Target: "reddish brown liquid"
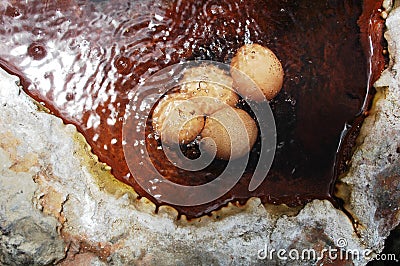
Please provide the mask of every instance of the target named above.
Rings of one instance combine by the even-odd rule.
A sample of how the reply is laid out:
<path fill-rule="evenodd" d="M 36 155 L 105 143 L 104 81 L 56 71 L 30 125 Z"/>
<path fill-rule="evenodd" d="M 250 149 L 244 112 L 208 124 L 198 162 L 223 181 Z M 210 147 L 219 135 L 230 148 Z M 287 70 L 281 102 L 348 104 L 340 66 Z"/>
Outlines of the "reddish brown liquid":
<path fill-rule="evenodd" d="M 7 0 L 0 7 L 0 61 L 5 68 L 21 77 L 26 90 L 32 97 L 43 103 L 66 122 L 75 124 L 102 161 L 110 165 L 116 178 L 134 187 L 140 195 L 148 197 L 158 205 L 162 204 L 141 189 L 129 173 L 122 149 L 122 124 L 126 106 L 135 87 L 139 82 L 158 70 L 182 60 L 205 59 L 228 63 L 240 46 L 249 41 L 267 46 L 274 51 L 283 64 L 285 76 L 282 92 L 271 103 L 277 126 L 277 151 L 272 168 L 262 185 L 252 194 L 246 189 L 257 160 L 257 144 L 253 152 L 246 173 L 236 186 L 220 199 L 205 205 L 190 207 L 175 206 L 180 213 L 194 218 L 209 213 L 230 201 L 244 203 L 252 196 L 260 197 L 264 202 L 300 205 L 314 199 L 332 199 L 332 185 L 337 175 L 345 169 L 344 161 L 349 158 L 353 141 L 370 101 L 371 86 L 384 67 L 381 42 L 383 22 L 378 15 L 381 1 L 331 0 L 304 0 L 292 1 L 270 0 L 179 1 L 155 0 L 131 1 L 28 1 Z M 216 161 L 205 170 L 193 173 L 182 171 L 165 162 L 162 152 L 152 151 L 153 160 L 173 180 L 187 180 L 188 185 L 212 179 L 224 168 L 224 162 Z M 372 54 L 369 50 L 370 38 L 375 48 Z M 356 125 L 341 135 L 346 125 Z"/>

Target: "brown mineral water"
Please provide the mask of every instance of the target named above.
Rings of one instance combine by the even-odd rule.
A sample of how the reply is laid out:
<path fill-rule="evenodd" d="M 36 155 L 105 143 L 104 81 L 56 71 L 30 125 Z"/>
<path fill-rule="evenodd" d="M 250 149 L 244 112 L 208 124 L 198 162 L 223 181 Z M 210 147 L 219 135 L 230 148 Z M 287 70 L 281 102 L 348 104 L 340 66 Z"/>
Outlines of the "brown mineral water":
<path fill-rule="evenodd" d="M 384 67 L 382 52 L 382 36 L 383 20 L 379 17 L 381 1 L 367 0 L 306 0 L 286 1 L 276 0 L 170 1 L 164 0 L 116 1 L 44 1 L 40 0 L 24 1 L 5 0 L 0 4 L 0 62 L 2 67 L 19 76 L 26 92 L 68 123 L 74 124 L 85 137 L 99 159 L 112 167 L 112 172 L 116 178 L 131 186 L 142 196 L 147 197 L 159 206 L 163 204 L 144 192 L 129 172 L 122 149 L 122 127 L 125 110 L 138 83 L 164 67 L 183 61 L 197 59 L 212 60 L 228 64 L 239 48 L 246 43 L 258 43 L 273 50 L 282 63 L 285 75 L 282 91 L 270 104 L 274 114 L 277 130 L 277 148 L 272 168 L 259 188 L 252 192 L 247 189 L 255 166 L 258 162 L 257 153 L 260 143 L 256 144 L 250 155 L 250 161 L 243 176 L 235 187 L 222 197 L 208 204 L 189 207 L 173 206 L 182 214 L 192 217 L 208 214 L 231 201 L 243 204 L 251 197 L 260 197 L 264 202 L 294 206 L 301 205 L 314 199 L 328 199 L 334 202 L 332 187 L 336 177 L 345 170 L 356 135 L 369 106 L 373 90 L 372 85 Z M 162 150 L 158 150 L 154 139 L 147 139 L 153 163 L 170 179 L 193 185 L 212 180 L 225 168 L 225 162 L 216 160 L 204 170 L 191 172 L 178 169 L 166 161 Z M 186 146 L 186 154 L 196 156 L 196 150 Z"/>

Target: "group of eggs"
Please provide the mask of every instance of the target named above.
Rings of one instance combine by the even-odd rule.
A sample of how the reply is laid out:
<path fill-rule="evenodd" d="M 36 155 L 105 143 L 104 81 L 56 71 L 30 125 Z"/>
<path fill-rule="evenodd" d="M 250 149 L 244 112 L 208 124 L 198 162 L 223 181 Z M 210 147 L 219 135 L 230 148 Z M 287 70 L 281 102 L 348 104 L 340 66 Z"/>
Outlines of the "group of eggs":
<path fill-rule="evenodd" d="M 188 69 L 183 76 L 179 87 L 159 100 L 153 112 L 152 119 L 152 124 L 155 131 L 160 137 L 163 144 L 187 144 L 198 139 L 202 150 L 215 154 L 216 158 L 224 160 L 237 159 L 249 153 L 256 141 L 258 133 L 257 125 L 253 118 L 244 110 L 237 108 L 240 97 L 252 101 L 268 101 L 274 98 L 282 88 L 284 72 L 280 61 L 271 50 L 258 44 L 246 44 L 240 48 L 232 59 L 230 67 L 230 75 L 223 70 L 213 65 L 202 65 Z"/>

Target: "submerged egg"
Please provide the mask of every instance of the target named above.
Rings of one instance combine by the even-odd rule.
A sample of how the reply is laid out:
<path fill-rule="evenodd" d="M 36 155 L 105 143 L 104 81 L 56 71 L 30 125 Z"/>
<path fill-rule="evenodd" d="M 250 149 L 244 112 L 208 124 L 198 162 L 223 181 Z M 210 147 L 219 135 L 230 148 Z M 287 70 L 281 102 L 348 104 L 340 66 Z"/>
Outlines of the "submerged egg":
<path fill-rule="evenodd" d="M 223 70 L 211 64 L 202 64 L 202 65 L 188 69 L 183 77 L 180 91 L 188 97 L 193 99 L 198 105 L 201 110 L 205 115 L 209 115 L 227 106 L 234 106 L 238 103 L 239 97 L 233 89 L 233 82 L 232 77 Z"/>
<path fill-rule="evenodd" d="M 279 60 L 271 50 L 258 44 L 246 44 L 239 49 L 236 54 L 231 63 L 231 74 L 233 78 L 235 86 L 241 96 L 254 100 L 261 101 L 263 100 L 262 94 L 269 100 L 273 99 L 278 94 L 282 87 L 284 74 L 282 66 Z M 259 89 L 263 92 L 260 94 Z"/>
<path fill-rule="evenodd" d="M 235 108 L 226 108 L 216 112 L 205 120 L 206 122 L 201 134 L 201 137 L 205 139 L 210 138 L 214 141 L 203 141 L 203 148 L 206 150 L 214 151 L 216 147 L 216 154 L 217 158 L 225 160 L 236 159 L 248 154 L 256 141 L 258 133 L 257 125 L 253 119 L 243 110 Z"/>
<path fill-rule="evenodd" d="M 157 133 L 161 136 L 162 141 L 168 143 L 174 143 L 187 144 L 194 140 L 200 133 L 204 126 L 204 118 L 201 113 L 198 112 L 198 108 L 191 101 L 187 101 L 178 94 L 162 99 L 155 108 L 152 118 L 153 122 L 153 127 Z"/>

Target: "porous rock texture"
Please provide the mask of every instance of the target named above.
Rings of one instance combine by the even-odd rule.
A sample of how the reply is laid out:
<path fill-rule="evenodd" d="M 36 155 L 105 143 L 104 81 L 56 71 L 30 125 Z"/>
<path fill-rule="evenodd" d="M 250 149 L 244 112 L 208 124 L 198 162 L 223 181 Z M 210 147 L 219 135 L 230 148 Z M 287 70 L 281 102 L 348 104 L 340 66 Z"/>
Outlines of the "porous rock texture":
<path fill-rule="evenodd" d="M 211 216 L 188 221 L 183 217 L 177 220 L 177 213 L 171 208 L 162 206 L 156 215 L 154 205 L 144 198 L 138 200 L 135 192 L 112 177 L 108 166 L 99 162 L 75 127 L 71 125 L 64 125 L 60 119 L 50 114 L 22 92 L 17 78 L 0 69 L 0 264 L 9 265 L 33 264 L 38 265 L 58 264 L 63 265 L 319 265 L 338 265 L 339 261 L 328 255 L 324 250 L 339 248 L 343 251 L 359 251 L 361 255 L 340 261 L 341 265 L 364 265 L 382 251 L 385 239 L 393 228 L 399 224 L 400 182 L 400 64 L 400 8 L 390 12 L 387 22 L 387 37 L 391 61 L 390 65 L 377 83 L 378 91 L 371 113 L 363 125 L 349 171 L 338 183 L 338 195 L 344 199 L 346 212 L 333 207 L 331 202 L 316 200 L 301 208 L 293 209 L 283 206 L 262 205 L 256 198 L 250 200 L 246 206 L 239 207 L 231 204 Z M 294 259 L 297 253 L 288 251 L 293 250 L 310 252 L 311 248 L 317 253 L 318 257 L 308 256 L 302 260 Z M 278 249 L 285 249 L 287 254 L 280 254 L 280 259 L 277 253 Z"/>
<path fill-rule="evenodd" d="M 375 85 L 377 91 L 371 111 L 364 123 L 357 141 L 357 148 L 352 157 L 350 171 L 340 181 L 338 185 L 346 196 L 342 197 L 346 200 L 346 207 L 359 224 L 358 232 L 361 236 L 360 240 L 368 246 L 378 246 L 399 221 L 400 191 L 400 74 L 400 7 L 391 12 L 386 22 L 387 30 L 384 36 L 388 42 L 390 61 L 389 67 L 384 71 Z"/>

